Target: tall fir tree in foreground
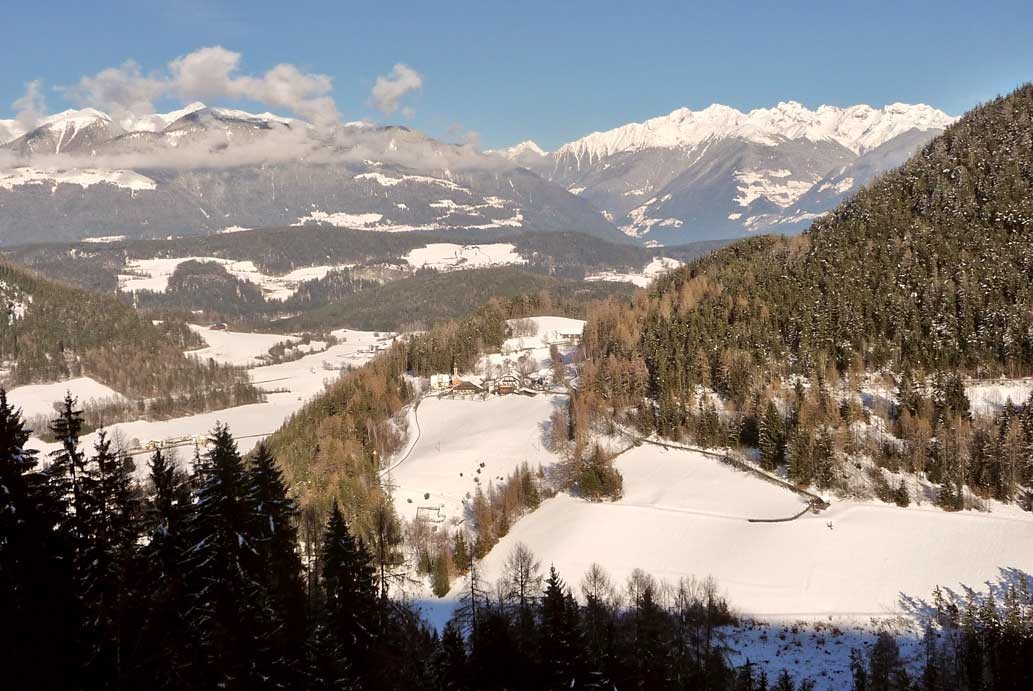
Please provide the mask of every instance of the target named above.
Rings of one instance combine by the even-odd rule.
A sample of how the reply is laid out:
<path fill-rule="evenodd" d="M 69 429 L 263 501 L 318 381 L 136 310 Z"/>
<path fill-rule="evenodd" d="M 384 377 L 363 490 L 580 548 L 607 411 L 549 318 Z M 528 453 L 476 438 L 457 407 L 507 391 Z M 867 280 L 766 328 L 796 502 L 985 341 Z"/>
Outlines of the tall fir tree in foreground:
<path fill-rule="evenodd" d="M 73 575 L 72 545 L 60 528 L 66 524 L 66 507 L 62 491 L 67 485 L 38 470 L 35 451 L 24 449 L 29 436 L 20 413 L 8 402 L 6 391 L 0 388 L 0 614 L 0 668 L 4 684 L 12 688 L 64 688 L 74 683 L 81 658 L 78 653 L 80 614 Z"/>
<path fill-rule="evenodd" d="M 321 556 L 323 596 L 323 609 L 318 636 L 319 669 L 324 681 L 331 686 L 344 683 L 359 683 L 369 671 L 369 658 L 378 635 L 375 626 L 378 595 L 368 553 L 360 541 L 355 539 L 335 500 L 331 509 L 325 532 Z"/>
<path fill-rule="evenodd" d="M 204 676 L 213 684 L 229 689 L 254 689 L 268 675 L 269 653 L 264 646 L 268 639 L 268 612 L 263 610 L 262 579 L 264 568 L 260 561 L 253 513 L 248 494 L 248 478 L 235 442 L 226 425 L 217 425 L 210 438 L 210 448 L 201 460 L 199 482 L 188 527 L 189 546 L 184 558 L 191 598 L 188 614 L 204 656 Z"/>

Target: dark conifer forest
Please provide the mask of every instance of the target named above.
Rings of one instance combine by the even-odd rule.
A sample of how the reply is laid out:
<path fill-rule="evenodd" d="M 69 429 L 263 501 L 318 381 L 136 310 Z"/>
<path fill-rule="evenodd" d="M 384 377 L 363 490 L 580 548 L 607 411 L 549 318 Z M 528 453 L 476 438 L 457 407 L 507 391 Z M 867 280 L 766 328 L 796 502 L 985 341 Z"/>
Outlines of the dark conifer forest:
<path fill-rule="evenodd" d="M 80 445 L 81 414 L 69 398 L 51 427 L 61 446 L 44 460 L 25 447 L 29 432 L 0 389 L 0 661 L 6 689 L 702 689 L 745 691 L 809 689 L 808 680 L 797 685 L 787 674 L 770 680 L 752 665 L 730 666 L 718 630 L 735 619 L 714 581 L 683 580 L 671 587 L 637 571 L 622 590 L 596 565 L 574 586 L 551 567 L 546 574 L 532 553 L 518 544 L 498 584 L 484 583 L 473 558 L 467 565 L 455 616 L 439 632 L 426 628 L 416 604 L 392 599 L 390 577 L 376 547 L 355 528 L 349 509 L 334 501 L 321 528 L 299 537 L 300 512 L 269 449 L 263 445 L 244 458 L 226 426 L 215 427 L 206 449 L 184 465 L 156 450 L 148 460 L 146 480 L 137 480 L 133 462 L 100 433 L 91 449 Z M 922 677 L 910 679 L 892 637 L 883 636 L 868 653 L 853 657 L 854 690 L 1021 690 L 1033 683 L 1033 598 L 1027 588 L 1011 586 L 999 605 L 991 599 L 959 608 L 933 593 L 943 637 L 928 633 Z"/>
<path fill-rule="evenodd" d="M 1033 367 L 1033 86 L 1027 85 L 969 112 L 900 168 L 882 176 L 796 238 L 763 237 L 737 242 L 658 279 L 628 304 L 612 300 L 594 307 L 585 330 L 585 393 L 604 409 L 627 417 L 641 430 L 710 446 L 757 447 L 764 468 L 784 468 L 794 482 L 847 490 L 846 459 L 862 457 L 875 461 L 872 483 L 879 498 L 904 504 L 908 500 L 877 471 L 924 473 L 941 487 L 939 502 L 946 508 L 966 507 L 965 487 L 982 497 L 1033 505 L 1019 489 L 1033 481 L 1033 408 L 1028 401 L 1007 401 L 996 415 L 975 420 L 963 387 L 965 378 L 1029 376 Z M 867 378 L 893 389 L 887 409 L 877 414 L 863 405 L 861 384 Z M 718 394 L 727 413 L 719 417 L 705 391 Z M 856 435 L 856 424 L 874 425 L 879 434 Z"/>

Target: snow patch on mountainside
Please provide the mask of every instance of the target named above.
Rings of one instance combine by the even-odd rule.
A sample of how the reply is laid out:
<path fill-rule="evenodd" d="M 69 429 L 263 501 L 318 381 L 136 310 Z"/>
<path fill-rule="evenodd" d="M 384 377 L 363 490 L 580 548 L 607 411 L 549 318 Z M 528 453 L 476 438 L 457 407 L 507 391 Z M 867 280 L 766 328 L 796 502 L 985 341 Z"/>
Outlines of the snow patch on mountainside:
<path fill-rule="evenodd" d="M 713 575 L 737 611 L 771 622 L 838 617 L 859 621 L 910 613 L 904 597 L 929 598 L 935 586 L 979 585 L 999 578 L 1002 569 L 1033 570 L 1033 556 L 1026 547 L 1033 532 L 1033 517 L 1012 507 L 1001 507 L 993 513 L 947 512 L 932 506 L 899 507 L 873 502 L 838 500 L 820 514 L 805 513 L 797 520 L 781 523 L 754 523 L 748 519 L 790 517 L 805 507 L 798 496 L 699 453 L 643 445 L 620 456 L 615 463 L 624 477 L 624 496 L 616 502 L 590 502 L 563 494 L 547 500 L 534 512 L 518 521 L 481 563 L 481 577 L 492 584 L 502 573 L 506 559 L 515 545 L 524 542 L 543 564 L 553 564 L 569 582 L 577 582 L 594 561 L 602 564 L 615 583 L 622 583 L 638 567 L 662 580 L 675 581 L 681 577 Z M 448 598 L 454 601 L 464 586 L 460 580 Z"/>
<path fill-rule="evenodd" d="M 449 243 L 433 243 L 410 251 L 403 259 L 414 268 L 431 268 L 442 271 L 505 265 L 526 264 L 527 260 L 519 254 L 511 243 L 499 243 L 479 245 L 461 245 Z"/>
<path fill-rule="evenodd" d="M 673 258 L 659 257 L 652 260 L 638 273 L 604 272 L 584 276 L 586 281 L 598 281 L 627 282 L 643 288 L 648 287 L 654 279 L 663 274 L 683 266 L 683 262 Z"/>
<path fill-rule="evenodd" d="M 142 259 L 128 261 L 125 266 L 128 273 L 118 275 L 120 291 L 128 293 L 146 290 L 157 292 L 166 292 L 170 278 L 179 265 L 187 261 L 209 262 L 221 264 L 232 275 L 241 280 L 249 281 L 261 288 L 264 296 L 270 300 L 285 300 L 294 294 L 302 282 L 322 278 L 333 271 L 349 268 L 353 264 L 340 264 L 303 267 L 282 275 L 271 275 L 260 272 L 252 261 L 239 261 L 207 256 L 187 257 Z"/>
<path fill-rule="evenodd" d="M 308 222 L 325 223 L 339 227 L 354 228 L 368 228 L 382 221 L 383 215 L 378 213 L 366 213 L 326 212 L 316 210 L 298 220 L 297 225 L 304 225 Z"/>
<path fill-rule="evenodd" d="M 9 190 L 26 185 L 50 185 L 54 188 L 60 184 L 78 185 L 83 188 L 101 184 L 109 184 L 136 192 L 156 189 L 157 185 L 155 181 L 131 170 L 116 170 L 85 168 L 76 168 L 65 170 L 50 170 L 27 167 L 0 170 L 0 188 Z"/>
<path fill-rule="evenodd" d="M 437 185 L 453 191 L 470 193 L 471 191 L 451 181 L 439 178 L 419 175 L 400 175 L 396 177 L 387 175 L 377 172 L 370 173 L 363 173 L 353 176 L 357 180 L 367 180 L 375 182 L 384 187 L 392 187 L 404 183 L 413 183 L 420 184 Z"/>
<path fill-rule="evenodd" d="M 509 218 L 493 219 L 485 216 L 478 210 L 488 208 L 502 208 L 495 198 L 487 197 L 484 204 L 476 205 L 459 204 L 449 200 L 439 200 L 428 204 L 429 208 L 443 212 L 435 221 L 421 224 L 408 224 L 393 222 L 378 213 L 326 212 L 315 210 L 300 218 L 292 225 L 299 226 L 311 223 L 327 224 L 339 227 L 384 232 L 410 232 L 436 230 L 447 230 L 453 228 L 488 230 L 509 227 L 524 227 L 524 218 L 521 209 L 512 209 Z M 484 222 L 471 221 L 463 216 L 470 217 L 480 216 Z M 460 216 L 455 221 L 447 222 L 452 216 Z"/>
<path fill-rule="evenodd" d="M 847 177 L 834 183 L 828 182 L 823 184 L 817 188 L 817 192 L 824 192 L 830 190 L 836 194 L 843 194 L 854 186 L 854 178 L 850 177 Z"/>
<path fill-rule="evenodd" d="M 420 436 L 410 455 L 383 473 L 384 479 L 392 485 L 396 510 L 401 517 L 413 520 L 422 513 L 436 520 L 463 520 L 469 502 L 479 486 L 485 492 L 491 484 L 498 485 L 525 462 L 534 470 L 540 467 L 547 470 L 560 460 L 546 449 L 542 436 L 542 429 L 555 409 L 566 402 L 566 397 L 543 395 L 532 397 L 517 396 L 491 397 L 484 400 L 456 400 L 428 398 L 421 403 L 417 411 Z M 409 435 L 416 435 L 415 425 L 410 426 Z"/>
<path fill-rule="evenodd" d="M 59 382 L 19 386 L 8 391 L 8 400 L 12 405 L 21 409 L 24 417 L 29 418 L 39 415 L 55 415 L 55 403 L 59 403 L 68 392 L 78 400 L 80 407 L 91 402 L 111 402 L 125 400 L 121 394 L 89 377 L 78 377 Z"/>
<path fill-rule="evenodd" d="M 741 207 L 748 207 L 755 199 L 763 198 L 780 207 L 787 207 L 797 200 L 813 186 L 820 178 L 816 176 L 805 176 L 801 179 L 785 179 L 791 174 L 789 170 L 761 171 L 735 171 L 734 176 L 740 184 L 737 188 L 739 193 L 735 200 Z"/>

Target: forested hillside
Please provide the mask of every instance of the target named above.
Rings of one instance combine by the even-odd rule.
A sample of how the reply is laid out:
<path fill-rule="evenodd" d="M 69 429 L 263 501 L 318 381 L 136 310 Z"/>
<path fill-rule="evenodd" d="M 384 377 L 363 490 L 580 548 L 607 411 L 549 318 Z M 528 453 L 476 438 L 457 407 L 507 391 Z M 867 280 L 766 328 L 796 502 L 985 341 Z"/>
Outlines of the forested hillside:
<path fill-rule="evenodd" d="M 393 281 L 371 290 L 362 290 L 340 295 L 337 300 L 287 319 L 270 322 L 270 328 L 286 332 L 321 330 L 343 326 L 369 330 L 422 330 L 441 321 L 460 318 L 473 311 L 493 297 L 509 298 L 541 291 L 579 305 L 582 310 L 589 302 L 615 295 L 625 297 L 632 293 L 632 285 L 606 282 L 584 282 L 571 279 L 560 279 L 514 267 L 498 267 L 445 273 L 421 271 L 409 278 Z"/>
<path fill-rule="evenodd" d="M 182 350 L 204 344 L 181 322 L 152 323 L 115 297 L 87 291 L 45 279 L 5 262 L 0 264 L 0 290 L 8 311 L 0 323 L 0 359 L 8 363 L 7 381 L 12 385 L 59 380 L 75 376 L 90 376 L 131 399 L 151 399 L 136 413 L 170 414 L 175 408 L 196 411 L 255 401 L 258 395 L 242 371 L 212 362 L 204 363 L 185 356 Z"/>
<path fill-rule="evenodd" d="M 396 343 L 390 350 L 362 368 L 345 374 L 320 396 L 309 403 L 266 441 L 284 468 L 285 475 L 303 508 L 323 518 L 333 497 L 340 498 L 350 510 L 360 534 L 372 541 L 376 540 L 375 526 L 396 523 L 392 508 L 376 477 L 381 459 L 389 458 L 405 441 L 391 419 L 412 399 L 413 392 L 402 375 L 407 372 L 420 376 L 449 371 L 455 366 L 462 370 L 470 369 L 480 354 L 500 347 L 507 336 L 506 320 L 544 313 L 579 316 L 586 306 L 576 295 L 542 291 L 510 298 L 494 298 L 461 319 L 441 321 L 425 333 Z"/>
<path fill-rule="evenodd" d="M 1027 85 L 966 115 L 897 171 L 886 174 L 796 239 L 762 237 L 734 244 L 658 280 L 630 306 L 612 302 L 595 310 L 585 331 L 586 352 L 592 363 L 592 390 L 614 405 L 637 404 L 645 394 L 657 404 L 643 409 L 638 423 L 666 434 L 699 434 L 704 419 L 706 435 L 762 448 L 766 464 L 788 463 L 791 476 L 803 482 L 836 485 L 835 459 L 842 453 L 874 456 L 884 468 L 924 471 L 944 486 L 945 504 L 959 507 L 965 484 L 1006 499 L 1029 480 L 1030 466 L 999 450 L 1033 440 L 1033 425 L 1018 426 L 1019 408 L 1006 406 L 998 419 L 974 426 L 961 382 L 962 375 L 1028 375 L 1033 368 L 1033 86 Z M 861 377 L 881 370 L 899 390 L 893 408 L 884 416 L 901 443 L 870 443 L 851 449 L 850 424 L 871 417 L 859 406 Z M 698 387 L 713 387 L 731 409 L 724 429 L 717 429 L 717 415 L 708 415 Z M 836 388 L 842 376 L 848 383 L 848 394 Z M 804 376 L 792 391 L 791 375 Z"/>
<path fill-rule="evenodd" d="M 482 244 L 502 242 L 512 243 L 531 268 L 566 277 L 579 278 L 589 269 L 628 269 L 641 266 L 659 254 L 688 261 L 723 245 L 724 241 L 704 242 L 654 249 L 610 242 L 578 232 L 538 233 L 498 231 L 488 240 L 477 231 L 383 233 L 318 226 L 273 228 L 164 240 L 125 240 L 101 243 L 97 242 L 35 244 L 4 248 L 3 253 L 18 264 L 30 267 L 48 277 L 74 282 L 82 287 L 113 292 L 118 288 L 117 276 L 129 261 L 158 257 L 214 257 L 253 262 L 259 270 L 276 276 L 304 266 L 352 263 L 361 265 L 394 262 L 412 250 L 433 243 Z"/>

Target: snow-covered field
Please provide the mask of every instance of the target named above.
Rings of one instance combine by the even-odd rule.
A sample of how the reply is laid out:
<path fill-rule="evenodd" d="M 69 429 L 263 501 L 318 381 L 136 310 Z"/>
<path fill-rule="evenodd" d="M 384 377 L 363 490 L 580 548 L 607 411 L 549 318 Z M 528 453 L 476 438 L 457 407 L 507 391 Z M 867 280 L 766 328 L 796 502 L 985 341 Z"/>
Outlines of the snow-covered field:
<path fill-rule="evenodd" d="M 657 276 L 678 268 L 684 264 L 680 261 L 672 258 L 659 257 L 652 260 L 639 272 L 635 273 L 603 272 L 585 276 L 585 281 L 598 281 L 627 282 L 643 288 L 647 287 Z"/>
<path fill-rule="evenodd" d="M 390 342 L 390 335 L 377 336 L 373 333 L 343 329 L 333 332 L 340 342 L 326 351 L 308 355 L 291 362 L 248 369 L 249 376 L 261 389 L 279 391 L 268 394 L 265 402 L 160 421 L 140 420 L 112 425 L 108 431 L 132 447 L 154 440 L 173 440 L 207 435 L 218 421 L 228 424 L 242 452 L 250 451 L 260 440 L 274 431 L 307 401 L 322 392 L 327 384 L 337 379 L 341 367 L 362 365 L 375 355 L 373 348 Z M 223 362 L 252 363 L 274 343 L 285 339 L 283 335 L 211 331 L 194 326 L 207 339 L 211 337 L 214 343 L 210 355 Z M 20 387 L 12 391 L 11 401 L 23 406 L 32 405 L 44 413 L 52 411 L 52 401 L 59 400 L 70 385 L 76 385 L 81 396 L 97 397 L 95 392 L 112 391 L 95 383 L 92 387 L 84 383 L 93 380 L 72 380 L 67 382 L 30 387 Z M 33 438 L 29 445 L 46 452 L 56 447 Z M 146 453 L 136 457 L 139 472 L 145 472 Z M 192 453 L 192 448 L 180 448 L 180 460 L 187 461 Z M 84 446 L 91 446 L 95 438 L 93 434 L 83 437 Z"/>
<path fill-rule="evenodd" d="M 190 325 L 190 329 L 201 336 L 209 345 L 204 348 L 188 351 L 189 354 L 202 360 L 213 359 L 220 363 L 241 366 L 252 366 L 258 364 L 257 358 L 277 343 L 298 340 L 282 334 L 251 333 L 216 330 L 196 325 Z"/>
<path fill-rule="evenodd" d="M 126 263 L 126 269 L 131 272 L 119 275 L 119 288 L 126 293 L 144 290 L 163 292 L 167 290 L 169 279 L 179 265 L 189 260 L 217 263 L 225 267 L 228 273 L 242 280 L 250 281 L 262 289 L 263 293 L 267 299 L 284 300 L 295 293 L 299 284 L 307 280 L 322 278 L 334 270 L 349 268 L 353 264 L 341 264 L 304 267 L 280 276 L 261 273 L 252 261 L 238 261 L 215 257 L 205 257 L 184 257 L 131 260 Z"/>
<path fill-rule="evenodd" d="M 464 518 L 466 500 L 480 487 L 485 491 L 491 483 L 498 484 L 525 462 L 533 469 L 553 466 L 559 459 L 544 447 L 543 437 L 546 424 L 555 406 L 565 403 L 565 397 L 544 394 L 532 397 L 514 395 L 473 399 L 426 398 L 418 408 L 418 440 L 407 457 L 383 473 L 382 478 L 393 486 L 393 496 L 399 515 L 410 520 L 415 519 L 421 506 L 426 517 L 444 521 Z M 410 423 L 410 435 L 417 434 Z"/>
<path fill-rule="evenodd" d="M 497 243 L 478 245 L 462 245 L 450 243 L 432 243 L 409 252 L 404 258 L 412 268 L 431 268 L 441 271 L 478 268 L 502 265 L 524 264 L 528 261 L 518 254 L 511 243 Z"/>
<path fill-rule="evenodd" d="M 979 590 L 1000 582 L 1013 569 L 1033 574 L 1033 516 L 1010 507 L 996 507 L 994 513 L 948 513 L 931 506 L 898 507 L 875 502 L 835 501 L 827 511 L 780 523 L 754 523 L 747 519 L 789 517 L 805 506 L 798 495 L 695 452 L 643 445 L 620 456 L 616 463 L 624 478 L 624 496 L 620 501 L 593 503 L 561 493 L 518 521 L 480 564 L 481 575 L 491 584 L 502 575 L 506 559 L 516 544 L 525 543 L 544 564 L 553 564 L 574 589 L 594 561 L 600 563 L 619 587 L 637 567 L 672 584 L 682 577 L 714 577 L 732 605 L 744 618 L 744 625 L 729 632 L 735 662 L 760 662 L 773 678 L 783 667 L 799 678 L 814 677 L 820 689 L 844 689 L 850 648 L 870 645 L 878 628 L 889 625 L 910 638 L 904 642 L 905 655 L 914 649 L 917 616 L 925 612 L 935 585 L 959 591 L 963 585 Z M 458 580 L 447 598 L 422 602 L 428 621 L 441 626 L 454 609 L 464 583 Z"/>
<path fill-rule="evenodd" d="M 567 578 L 577 581 L 594 561 L 600 561 L 620 583 L 637 567 L 662 578 L 714 575 L 733 602 L 744 613 L 776 620 L 844 615 L 854 617 L 882 616 L 903 612 L 902 594 L 926 599 L 937 584 L 975 586 L 998 577 L 1000 568 L 1015 567 L 1033 572 L 1033 517 L 1010 514 L 946 513 L 936 507 L 903 509 L 884 504 L 836 502 L 827 511 L 786 523 L 749 523 L 748 517 L 769 517 L 775 505 L 754 506 L 751 500 L 738 498 L 753 479 L 726 468 L 727 479 L 695 494 L 687 477 L 678 503 L 642 501 L 639 471 L 623 456 L 618 463 L 628 487 L 626 498 L 614 503 L 589 503 L 563 494 L 544 503 L 537 511 L 522 520 L 483 562 L 484 575 L 494 580 L 500 573 L 506 553 L 518 542 L 524 542 L 546 563 L 554 563 Z M 682 463 L 715 464 L 691 452 L 650 449 L 644 453 L 678 455 Z M 784 490 L 763 483 L 749 492 L 789 494 Z M 720 497 L 729 499 L 726 507 L 712 505 Z M 795 498 L 786 504 L 786 516 L 793 512 Z M 677 480 L 655 476 L 651 483 Z"/>
<path fill-rule="evenodd" d="M 60 402 L 68 391 L 79 400 L 80 405 L 95 401 L 110 401 L 122 399 L 121 394 L 106 386 L 88 377 L 79 377 L 61 382 L 20 386 L 8 391 L 8 401 L 13 405 L 21 408 L 25 419 L 38 415 L 48 415 L 54 412 L 54 404 Z"/>
<path fill-rule="evenodd" d="M 984 414 L 993 415 L 999 412 L 1009 400 L 1016 405 L 1022 405 L 1033 392 L 1033 379 L 1016 379 L 988 382 L 967 382 L 965 388 L 973 412 L 977 414 Z"/>

